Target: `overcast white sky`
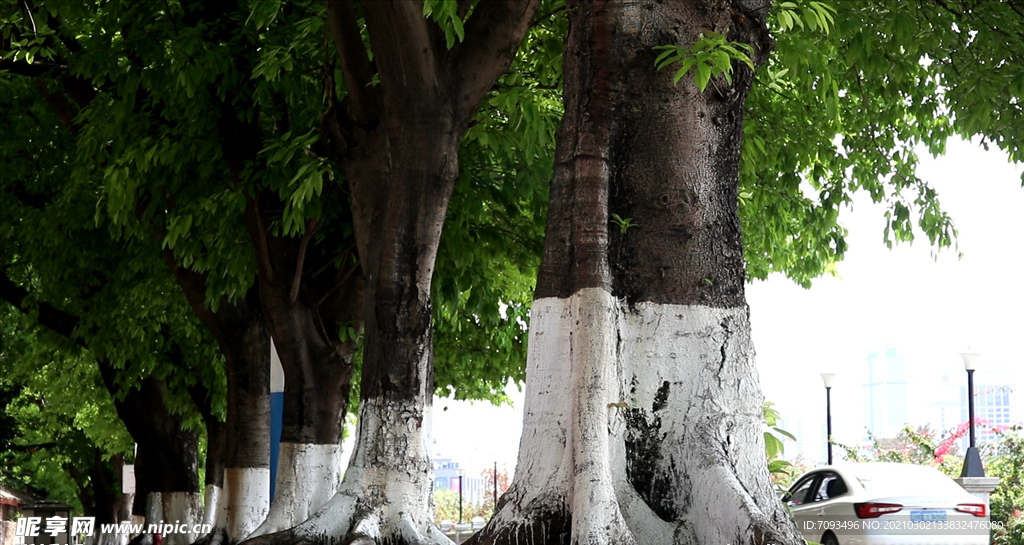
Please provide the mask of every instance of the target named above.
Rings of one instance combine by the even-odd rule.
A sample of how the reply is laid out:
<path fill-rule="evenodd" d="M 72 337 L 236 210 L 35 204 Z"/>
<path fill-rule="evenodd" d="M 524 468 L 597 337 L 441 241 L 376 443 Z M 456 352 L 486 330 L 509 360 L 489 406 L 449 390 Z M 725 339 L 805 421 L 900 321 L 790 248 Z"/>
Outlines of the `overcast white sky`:
<path fill-rule="evenodd" d="M 934 258 L 926 240 L 888 250 L 882 242 L 885 210 L 864 198 L 840 217 L 849 232 L 850 249 L 839 267 L 841 278 L 819 278 L 808 291 L 779 276 L 748 287 L 748 294 L 758 365 L 765 397 L 778 403 L 784 414 L 806 409 L 796 401 L 805 392 L 822 390 L 820 371 L 838 371 L 838 385 L 832 389 L 834 408 L 859 403 L 867 354 L 892 346 L 919 359 L 934 362 L 935 373 L 964 374 L 959 354 L 969 346 L 982 354 L 977 380 L 998 369 L 1000 381 L 1009 376 L 1017 382 L 1016 404 L 1021 405 L 1024 380 L 1016 379 L 1024 368 L 1024 246 L 1024 190 L 1021 186 L 1021 165 L 1009 165 L 1004 154 L 964 142 L 951 142 L 946 155 L 935 160 L 922 154 L 921 177 L 933 183 L 943 206 L 952 216 L 959 231 L 958 244 L 964 258 L 958 260 L 954 250 Z M 521 425 L 521 395 L 515 396 L 520 406 L 496 408 L 486 403 L 469 404 L 436 399 L 434 421 L 435 453 L 460 459 L 470 476 L 496 461 L 511 470 L 514 466 Z M 847 441 L 859 440 L 861 411 L 849 411 L 834 418 L 836 426 L 848 430 Z"/>

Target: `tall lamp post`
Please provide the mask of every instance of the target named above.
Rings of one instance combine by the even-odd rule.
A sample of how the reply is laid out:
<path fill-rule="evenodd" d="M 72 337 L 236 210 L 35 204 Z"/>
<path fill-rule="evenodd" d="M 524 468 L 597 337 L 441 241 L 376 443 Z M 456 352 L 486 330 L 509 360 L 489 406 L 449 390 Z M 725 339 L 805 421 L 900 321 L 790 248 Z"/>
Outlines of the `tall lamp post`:
<path fill-rule="evenodd" d="M 969 436 L 969 446 L 966 453 L 962 470 L 961 477 L 985 477 L 984 469 L 978 449 L 976 448 L 975 433 L 974 390 L 973 374 L 976 369 L 977 364 L 980 354 L 973 352 L 966 352 L 961 354 L 968 377 L 967 397 L 968 401 Z"/>
<path fill-rule="evenodd" d="M 826 390 L 826 421 L 827 443 L 827 462 L 830 466 L 833 462 L 832 437 L 831 408 L 831 402 L 830 391 L 836 375 L 835 373 L 820 373 Z"/>
<path fill-rule="evenodd" d="M 463 481 L 464 469 L 457 469 L 459 484 L 459 518 L 458 522 L 461 524 L 463 520 Z"/>

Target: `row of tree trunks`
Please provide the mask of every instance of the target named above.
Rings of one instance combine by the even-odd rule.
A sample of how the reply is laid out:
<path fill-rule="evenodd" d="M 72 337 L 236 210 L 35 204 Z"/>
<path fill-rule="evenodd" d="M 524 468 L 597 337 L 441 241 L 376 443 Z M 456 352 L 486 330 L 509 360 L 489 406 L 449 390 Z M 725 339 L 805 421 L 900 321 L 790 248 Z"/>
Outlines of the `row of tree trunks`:
<path fill-rule="evenodd" d="M 745 277 L 738 215 L 738 170 L 744 99 L 752 82 L 752 71 L 735 61 L 731 84 L 719 76 L 701 93 L 689 75 L 673 86 L 673 70 L 655 71 L 656 45 L 689 44 L 709 29 L 754 47 L 754 63 L 763 62 L 769 46 L 764 20 L 769 2 L 747 1 L 624 2 L 568 1 L 570 26 L 565 57 L 565 117 L 559 135 L 544 254 L 531 315 L 524 428 L 514 483 L 487 527 L 473 538 L 473 544 L 750 544 L 803 542 L 773 492 L 764 461 L 761 409 L 744 294 Z"/>

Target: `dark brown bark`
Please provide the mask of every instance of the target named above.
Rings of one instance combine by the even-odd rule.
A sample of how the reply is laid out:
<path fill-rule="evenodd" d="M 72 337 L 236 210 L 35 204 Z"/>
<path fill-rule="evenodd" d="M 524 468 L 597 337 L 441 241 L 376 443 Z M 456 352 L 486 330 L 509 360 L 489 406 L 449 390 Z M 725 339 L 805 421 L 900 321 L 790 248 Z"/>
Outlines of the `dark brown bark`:
<path fill-rule="evenodd" d="M 379 112 L 359 107 L 347 115 L 331 111 L 325 119 L 325 133 L 333 135 L 333 156 L 342 162 L 351 190 L 360 254 L 368 282 L 364 308 L 366 329 L 362 399 L 393 398 L 428 403 L 433 388 L 430 319 L 430 288 L 439 237 L 458 170 L 458 143 L 475 108 L 510 62 L 538 2 L 497 1 L 480 4 L 466 22 L 466 41 L 447 51 L 439 28 L 422 16 L 422 7 L 416 2 L 372 2 L 362 4 L 382 91 Z M 335 25 L 335 38 L 345 66 L 361 66 L 361 52 L 353 52 L 353 37 L 344 34 L 345 27 Z M 351 92 L 363 94 L 357 79 L 345 82 Z"/>
<path fill-rule="evenodd" d="M 730 307 L 743 304 L 744 272 L 737 207 L 739 154 L 744 101 L 754 74 L 742 63 L 734 62 L 733 83 L 716 77 L 702 94 L 697 89 L 690 73 L 676 85 L 665 85 L 675 69 L 654 70 L 655 46 L 692 43 L 702 31 L 728 32 L 728 39 L 755 45 L 755 62 L 767 56 L 767 34 L 756 13 L 740 3 L 649 2 L 647 25 L 625 27 L 616 18 L 622 7 L 618 2 L 583 2 L 572 11 L 565 61 L 566 114 L 560 133 L 551 197 L 546 245 L 535 297 L 565 297 L 582 288 L 611 286 L 614 294 L 628 300 Z"/>
<path fill-rule="evenodd" d="M 203 417 L 207 430 L 207 451 L 205 484 L 222 487 L 225 468 L 269 468 L 269 411 L 270 337 L 264 319 L 257 288 L 252 286 L 245 296 L 237 301 L 222 300 L 215 311 L 206 306 L 205 277 L 178 265 L 170 251 L 164 250 L 164 259 L 174 274 L 187 299 L 200 320 L 211 332 L 225 358 L 224 365 L 227 387 L 225 420 L 221 421 L 212 411 L 212 393 L 199 386 L 190 390 L 194 403 Z"/>
<path fill-rule="evenodd" d="M 123 394 L 123 399 L 118 399 L 119 389 L 115 380 L 116 370 L 110 366 L 101 364 L 101 374 L 108 389 L 115 398 L 115 407 L 120 418 L 138 445 L 139 452 L 144 452 L 145 465 L 141 472 L 137 471 L 137 481 L 144 482 L 147 492 L 176 492 L 199 493 L 200 489 L 198 477 L 198 435 L 196 431 L 186 428 L 183 415 L 172 414 L 168 407 L 168 397 L 170 393 L 163 381 L 151 376 L 144 378 L 133 388 Z"/>

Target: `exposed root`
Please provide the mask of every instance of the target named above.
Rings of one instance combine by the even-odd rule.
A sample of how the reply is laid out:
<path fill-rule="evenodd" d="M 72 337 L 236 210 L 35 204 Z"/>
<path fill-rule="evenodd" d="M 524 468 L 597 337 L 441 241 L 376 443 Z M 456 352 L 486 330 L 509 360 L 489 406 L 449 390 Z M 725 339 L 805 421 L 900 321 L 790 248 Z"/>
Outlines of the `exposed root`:
<path fill-rule="evenodd" d="M 557 501 L 544 503 L 543 507 L 536 506 L 519 509 L 512 503 L 502 499 L 499 505 L 499 513 L 482 529 L 465 542 L 466 545 L 489 545 L 508 544 L 531 545 L 570 545 L 572 526 L 571 515 L 563 503 L 556 508 Z"/>
<path fill-rule="evenodd" d="M 194 541 L 192 545 L 226 545 L 228 540 L 227 532 L 225 528 L 221 527 L 214 527 L 209 533 Z"/>
<path fill-rule="evenodd" d="M 378 513 L 363 511 L 357 513 L 354 508 L 355 501 L 340 492 L 338 497 L 305 522 L 294 528 L 280 532 L 259 536 L 245 541 L 240 545 L 451 545 L 451 541 L 434 525 L 418 525 L 408 514 L 391 513 L 385 518 Z"/>
<path fill-rule="evenodd" d="M 250 538 L 282 531 L 300 524 L 328 502 L 336 492 L 342 463 L 340 449 L 336 444 L 325 445 L 300 443 L 282 443 L 279 464 L 277 496 L 270 508 L 265 520 L 248 536 Z"/>
<path fill-rule="evenodd" d="M 423 424 L 425 408 L 408 401 L 379 400 L 364 400 L 360 410 L 357 445 L 339 490 L 323 507 L 292 529 L 248 539 L 242 545 L 347 544 L 406 545 L 450 545 L 451 541 L 434 525 L 430 504 L 432 485 Z"/>

